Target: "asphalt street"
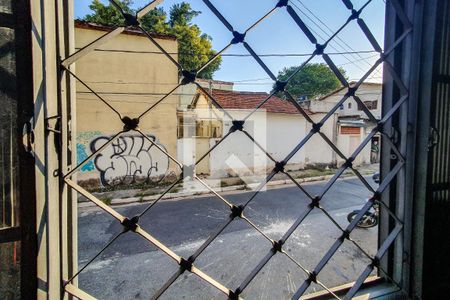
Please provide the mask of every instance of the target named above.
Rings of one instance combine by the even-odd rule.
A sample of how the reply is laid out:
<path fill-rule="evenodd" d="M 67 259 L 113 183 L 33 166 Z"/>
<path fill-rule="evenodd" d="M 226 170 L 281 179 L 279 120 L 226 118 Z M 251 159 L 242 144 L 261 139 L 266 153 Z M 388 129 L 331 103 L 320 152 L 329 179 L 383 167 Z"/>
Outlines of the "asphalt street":
<path fill-rule="evenodd" d="M 99 299 L 149 299 L 178 268 L 177 264 L 163 253 L 131 231 L 122 235 L 79 275 L 79 287 Z M 229 208 L 217 196 L 202 196 L 185 199 L 159 201 L 140 220 L 140 226 L 181 256 L 188 257 L 198 249 L 211 233 L 228 220 Z M 321 205 L 337 224 L 333 223 L 325 213 L 315 208 L 290 237 L 284 246 L 288 254 L 304 268 L 312 270 L 340 235 L 341 231 L 337 226 L 344 228 L 348 225 L 346 218 L 347 213 L 363 206 L 370 193 L 357 178 L 337 180 L 321 201 Z M 196 266 L 229 288 L 236 289 L 251 271 L 270 250 L 272 244 L 244 221 L 236 218 L 196 260 Z M 260 230 L 273 239 L 279 240 L 311 202 L 298 187 L 293 185 L 272 188 L 258 194 L 246 208 L 245 214 Z M 377 227 L 369 229 L 355 229 L 351 236 L 361 249 L 347 240 L 317 277 L 328 288 L 355 280 L 370 262 L 364 253 L 375 255 L 377 243 Z M 242 293 L 245 299 L 289 299 L 306 278 L 305 272 L 283 254 L 276 254 Z M 79 210 L 78 227 L 79 231 L 78 246 L 80 268 L 93 257 L 114 237 L 122 231 L 122 226 L 110 216 L 97 208 L 84 208 Z M 225 299 L 226 297 L 194 275 L 185 272 L 164 295 L 163 299 Z M 250 191 L 236 191 L 222 195 L 235 206 L 244 203 L 254 194 Z M 150 203 L 140 203 L 114 208 L 123 215 L 131 217 L 143 211 Z M 320 194 L 326 182 L 304 184 L 305 189 L 312 195 Z M 307 292 L 322 290 L 321 286 L 313 284 Z"/>

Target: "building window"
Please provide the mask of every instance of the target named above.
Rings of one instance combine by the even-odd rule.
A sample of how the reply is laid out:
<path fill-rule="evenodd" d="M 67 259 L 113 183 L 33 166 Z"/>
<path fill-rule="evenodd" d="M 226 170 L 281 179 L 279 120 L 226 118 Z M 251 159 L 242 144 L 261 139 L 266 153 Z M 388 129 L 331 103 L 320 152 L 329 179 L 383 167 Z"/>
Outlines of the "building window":
<path fill-rule="evenodd" d="M 348 109 L 351 109 L 352 105 L 352 103 L 350 101 L 348 104 Z"/>
<path fill-rule="evenodd" d="M 223 129 L 222 122 L 218 120 L 197 120 L 190 118 L 180 117 L 178 125 L 178 138 L 198 137 L 199 138 L 221 138 L 223 134 Z"/>
<path fill-rule="evenodd" d="M 360 127 L 359 127 L 341 126 L 340 131 L 341 134 L 346 135 L 359 135 L 360 133 Z"/>
<path fill-rule="evenodd" d="M 364 101 L 364 105 L 368 108 L 366 109 L 372 110 L 376 110 L 378 105 L 377 106 L 378 102 L 377 100 L 373 101 Z M 363 110 L 362 104 L 358 103 L 358 110 L 361 111 Z"/>
<path fill-rule="evenodd" d="M 196 137 L 205 138 L 221 138 L 222 136 L 222 124 L 223 123 L 218 120 L 197 120 L 196 123 Z"/>

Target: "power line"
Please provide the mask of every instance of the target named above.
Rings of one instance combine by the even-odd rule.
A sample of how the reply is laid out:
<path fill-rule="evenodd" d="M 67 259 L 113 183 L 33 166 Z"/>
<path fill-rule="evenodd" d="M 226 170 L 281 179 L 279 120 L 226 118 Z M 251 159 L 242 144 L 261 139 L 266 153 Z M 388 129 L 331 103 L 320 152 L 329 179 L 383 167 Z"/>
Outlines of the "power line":
<path fill-rule="evenodd" d="M 352 53 L 349 52 L 348 54 L 353 55 L 355 54 L 361 58 L 362 59 L 354 60 L 349 60 L 346 56 L 342 55 L 348 62 L 349 63 L 342 64 L 339 66 L 345 65 L 352 64 L 361 70 L 361 71 L 366 72 L 366 71 L 357 64 L 355 63 L 358 61 L 364 61 L 368 66 L 372 66 L 372 64 L 366 61 L 376 56 L 372 56 L 367 58 L 363 58 L 358 52 L 354 51 L 352 51 Z M 333 34 L 333 30 L 310 10 L 306 5 L 301 2 L 301 0 L 295 0 L 299 3 L 304 7 L 322 24 Z M 323 32 L 328 36 L 328 35 L 322 28 L 294 3 L 290 0 L 293 5 L 304 15 L 315 25 Z M 338 36 L 336 36 L 336 38 L 345 44 L 350 50 L 354 50 L 354 49 Z M 346 47 L 343 46 L 335 40 L 333 38 L 332 42 L 333 42 L 340 46 L 342 49 L 347 50 Z M 379 74 L 379 70 L 376 70 L 372 76 Z M 330 47 L 336 50 L 336 48 L 335 48 L 330 45 Z M 319 35 L 318 36 L 323 39 L 324 38 Z M 378 51 L 373 51 L 376 52 L 378 55 Z M 317 34 L 317 32 L 313 31 L 314 32 Z"/>
<path fill-rule="evenodd" d="M 291 0 L 291 3 L 305 16 L 319 29 L 326 35 L 327 39 L 325 39 L 315 31 L 312 31 L 317 35 L 321 38 L 321 39 L 326 40 L 330 37 L 328 33 L 310 17 Z M 343 55 L 344 58 L 350 63 L 354 65 L 362 71 L 365 72 L 365 70 L 354 62 L 353 58 L 348 58 L 347 56 Z M 334 39 L 329 42 L 333 42 L 341 48 L 347 50 L 342 45 L 335 40 Z M 330 45 L 331 48 L 337 51 L 338 51 L 334 46 Z M 323 23 L 320 19 L 316 16 L 317 19 L 322 23 Z M 333 34 L 333 32 L 330 28 L 331 34 Z M 301 0 L 296 0 L 300 3 L 304 4 L 299 1 Z M 312 28 L 309 27 L 310 31 Z M 310 11 L 309 8 L 308 11 Z M 339 38 L 339 36 L 336 37 Z"/>
<path fill-rule="evenodd" d="M 314 13 L 300 0 L 295 0 L 299 3 L 314 17 L 322 24 L 333 34 L 333 30 L 324 22 Z M 345 45 L 351 50 L 354 51 L 354 49 L 338 35 L 337 34 L 336 38 Z M 359 53 L 355 53 L 361 58 L 363 58 Z M 346 48 L 341 45 L 340 45 L 343 49 L 347 50 Z M 338 44 L 334 39 L 333 41 L 337 44 Z M 370 66 L 371 66 L 368 62 L 366 63 Z"/>
<path fill-rule="evenodd" d="M 366 80 L 371 79 L 383 79 L 383 77 L 381 76 L 377 76 L 379 77 L 373 77 L 367 78 L 364 82 L 368 83 L 367 82 L 371 83 L 370 82 Z M 348 81 L 359 81 L 360 79 L 360 78 L 358 79 L 351 79 Z"/>
<path fill-rule="evenodd" d="M 112 52 L 125 53 L 146 54 L 150 54 L 167 55 L 161 52 L 155 51 L 147 51 L 129 50 L 107 49 L 96 49 L 93 51 L 102 52 Z M 307 57 L 311 56 L 311 53 L 269 53 L 267 54 L 258 54 L 258 56 L 263 57 Z M 326 54 L 331 55 L 341 55 L 354 54 L 358 53 L 363 54 L 375 53 L 375 50 L 360 50 L 358 51 L 351 51 L 331 52 Z M 226 57 L 253 57 L 249 54 L 229 53 L 229 54 L 224 53 L 219 56 Z M 185 55 L 198 56 L 205 56 L 210 57 L 206 54 L 201 54 L 178 52 L 169 52 L 168 55 L 181 55 L 181 54 Z M 74 49 L 78 50 L 81 48 L 76 48 Z"/>
<path fill-rule="evenodd" d="M 90 84 L 104 84 L 125 85 L 142 85 L 163 86 L 171 86 L 175 87 L 178 83 L 174 82 L 174 83 L 165 82 L 161 83 L 155 82 L 126 82 L 122 81 L 118 82 L 110 81 L 84 81 L 85 83 Z M 226 83 L 231 83 L 237 85 L 246 85 L 257 84 L 255 85 L 262 84 L 272 84 L 276 83 L 274 81 L 263 83 L 260 81 L 267 80 L 271 80 L 271 77 L 266 77 L 268 78 L 249 79 L 238 81 L 226 81 Z M 220 83 L 214 83 L 214 80 L 212 80 L 212 84 L 220 85 Z"/>
<path fill-rule="evenodd" d="M 97 94 L 102 95 L 119 95 L 138 96 L 165 96 L 168 94 L 166 93 L 146 92 L 120 92 L 104 91 L 102 92 L 96 92 Z M 173 93 L 168 96 L 192 96 L 196 94 L 197 93 L 191 93 L 193 94 L 187 93 Z M 95 96 L 92 92 L 88 91 L 78 91 L 75 93 L 79 94 L 83 94 L 87 95 L 91 94 Z"/>
<path fill-rule="evenodd" d="M 255 81 L 270 80 L 272 79 L 270 77 L 266 77 L 264 78 L 248 79 L 243 80 L 233 81 L 233 83 L 238 83 L 242 82 Z"/>
<path fill-rule="evenodd" d="M 328 34 L 322 29 L 320 25 L 319 25 L 313 20 L 301 9 L 291 0 L 291 4 L 300 12 L 305 16 L 322 31 L 327 35 L 327 38 L 329 38 Z M 326 40 L 323 36 L 309 26 L 305 24 L 308 28 L 311 31 L 322 40 Z M 348 62 L 352 63 L 362 71 L 365 72 L 365 70 L 360 67 L 360 66 L 356 64 L 350 59 L 347 56 L 343 55 L 343 56 Z M 336 51 L 340 51 L 337 48 L 330 44 L 330 47 Z"/>
<path fill-rule="evenodd" d="M 378 56 L 379 56 L 378 52 L 376 55 L 374 55 L 364 58 L 359 59 L 354 61 L 341 64 L 337 65 L 338 67 L 341 66 L 352 64 L 355 62 L 366 60 L 366 61 L 370 59 L 372 59 Z"/>
<path fill-rule="evenodd" d="M 384 75 L 379 73 L 382 71 L 382 68 L 376 68 L 372 74 L 373 75 L 371 75 L 366 79 L 368 80 L 376 78 L 382 78 L 383 76 Z M 377 75 L 381 75 L 381 77 L 374 77 Z"/>

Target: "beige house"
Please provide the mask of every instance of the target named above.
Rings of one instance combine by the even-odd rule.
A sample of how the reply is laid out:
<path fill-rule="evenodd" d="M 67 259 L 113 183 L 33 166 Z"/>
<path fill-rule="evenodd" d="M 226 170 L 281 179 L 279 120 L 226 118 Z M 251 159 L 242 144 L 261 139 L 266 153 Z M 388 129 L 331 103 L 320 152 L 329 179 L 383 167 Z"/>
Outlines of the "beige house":
<path fill-rule="evenodd" d="M 336 129 L 337 141 L 337 146 L 346 156 L 350 156 L 354 151 L 363 141 L 376 125 L 376 123 L 371 121 L 360 104 L 350 96 L 338 109 L 337 112 L 339 116 Z M 376 119 L 380 119 L 381 115 L 382 83 L 376 83 L 364 82 L 358 89 L 356 94 L 362 101 Z M 343 98 L 348 89 L 342 87 L 317 100 L 307 101 L 302 102 L 302 105 L 313 112 L 325 112 L 330 110 Z M 355 161 L 356 164 L 365 164 L 378 162 L 378 153 L 375 158 L 371 157 L 371 148 L 373 144 L 379 144 L 380 140 L 379 135 L 375 135 L 372 139 L 357 157 Z M 338 163 L 343 163 L 343 160 L 338 157 Z"/>
<path fill-rule="evenodd" d="M 232 120 L 242 120 L 270 95 L 264 92 L 246 92 L 240 91 L 213 89 L 208 91 L 217 103 L 211 100 L 209 96 L 199 90 L 189 106 L 188 110 L 179 112 L 178 152 L 180 159 L 188 153 L 189 147 L 193 156 L 198 159 L 226 135 L 233 125 Z M 246 121 L 245 128 L 256 141 L 277 161 L 283 160 L 300 142 L 311 130 L 311 126 L 293 105 L 287 101 L 274 96 Z M 273 163 L 267 158 L 266 154 L 253 144 L 251 140 L 241 132 L 237 131 L 228 137 L 204 159 L 197 166 L 196 173 L 208 175 L 214 178 L 218 178 L 230 176 L 259 174 L 273 168 Z M 336 156 L 328 144 L 318 135 L 314 135 L 289 161 L 286 170 L 298 170 L 310 166 L 332 166 L 336 164 Z M 337 120 L 337 114 L 333 114 L 320 130 L 328 136 L 331 141 L 335 141 L 334 130 Z M 318 122 L 324 117 L 325 113 L 314 113 L 307 110 L 308 115 L 314 122 Z M 232 117 L 226 116 L 219 106 L 225 109 Z M 194 145 L 189 146 L 185 145 L 191 141 Z"/>
<path fill-rule="evenodd" d="M 121 34 L 76 62 L 76 75 L 87 85 L 123 116 L 135 118 L 148 109 L 177 85 L 179 79 L 177 67 L 166 57 L 157 48 L 145 35 L 138 31 L 127 29 Z M 159 180 L 172 172 L 178 172 L 178 167 L 170 162 L 168 158 L 145 138 L 135 132 L 130 132 L 119 138 L 109 147 L 82 168 L 78 175 L 79 183 L 89 186 L 126 184 Z M 124 127 L 118 115 L 95 95 L 81 82 L 77 80 L 76 93 L 77 117 L 77 148 L 78 162 L 80 162 Z M 176 114 L 180 93 L 176 91 L 140 119 L 139 128 L 148 137 L 175 156 L 177 139 L 177 120 Z M 75 24 L 75 38 L 76 48 L 81 48 L 113 29 L 107 27 L 78 21 Z M 152 34 L 152 36 L 168 53 L 176 53 L 178 49 L 177 41 L 173 36 Z"/>

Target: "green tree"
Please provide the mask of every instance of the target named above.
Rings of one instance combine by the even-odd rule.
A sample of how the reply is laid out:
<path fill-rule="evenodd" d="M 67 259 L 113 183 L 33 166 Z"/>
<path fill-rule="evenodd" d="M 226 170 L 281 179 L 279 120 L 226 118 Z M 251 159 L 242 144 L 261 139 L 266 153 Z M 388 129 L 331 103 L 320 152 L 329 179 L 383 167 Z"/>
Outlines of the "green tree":
<path fill-rule="evenodd" d="M 217 52 L 212 49 L 212 38 L 206 34 L 202 33 L 199 27 L 192 23 L 193 18 L 199 15 L 202 12 L 192 10 L 189 3 L 182 2 L 182 3 L 173 5 L 170 10 L 170 17 L 168 22 L 169 30 L 168 32 L 176 36 L 179 44 L 179 62 L 186 70 L 197 70 L 207 62 Z M 214 72 L 220 68 L 221 62 L 221 57 L 218 57 L 199 74 L 199 77 L 207 79 L 212 79 Z"/>
<path fill-rule="evenodd" d="M 83 19 L 83 20 L 94 23 L 103 25 L 118 26 L 124 26 L 124 20 L 122 16 L 118 12 L 116 8 L 110 4 L 105 6 L 100 0 L 93 0 L 89 7 L 93 14 L 87 14 Z M 125 12 L 130 13 L 134 12 L 129 8 L 133 1 L 129 0 L 123 0 L 117 2 L 122 8 Z"/>
<path fill-rule="evenodd" d="M 330 68 L 324 63 L 311 63 L 305 65 L 298 73 L 294 75 L 287 85 L 286 90 L 290 92 L 297 100 L 300 97 L 305 96 L 311 99 L 324 95 L 340 87 L 341 83 Z M 281 81 L 287 80 L 298 68 L 296 65 L 291 67 L 285 68 L 278 73 L 277 79 Z M 345 76 L 345 69 L 339 68 L 340 72 Z M 283 93 L 280 93 L 279 97 L 283 97 Z M 272 89 L 275 90 L 275 85 Z"/>
<path fill-rule="evenodd" d="M 148 13 L 141 19 L 141 23 L 143 28 L 150 32 L 162 34 L 168 34 L 170 29 L 167 23 L 167 17 L 166 12 L 162 9 L 164 8 L 157 8 L 152 10 Z"/>
<path fill-rule="evenodd" d="M 202 33 L 199 27 L 191 21 L 202 12 L 193 10 L 188 3 L 182 2 L 171 7 L 168 15 L 162 8 L 158 8 L 151 11 L 141 19 L 141 26 L 146 30 L 150 32 L 162 34 L 170 34 L 176 36 L 178 43 L 178 56 L 179 62 L 184 69 L 191 71 L 197 70 L 205 64 L 210 58 L 216 54 L 216 51 L 212 49 L 212 38 L 206 34 Z M 114 6 L 110 4 L 106 5 L 98 0 L 93 0 L 90 6 L 92 13 L 85 16 L 82 20 L 104 25 L 123 26 L 124 22 L 123 18 Z M 221 62 L 221 57 L 219 57 L 198 74 L 199 78 L 212 79 L 214 72 L 220 68 Z M 128 13 L 135 14 L 137 10 L 132 8 L 132 0 L 115 1 Z"/>

